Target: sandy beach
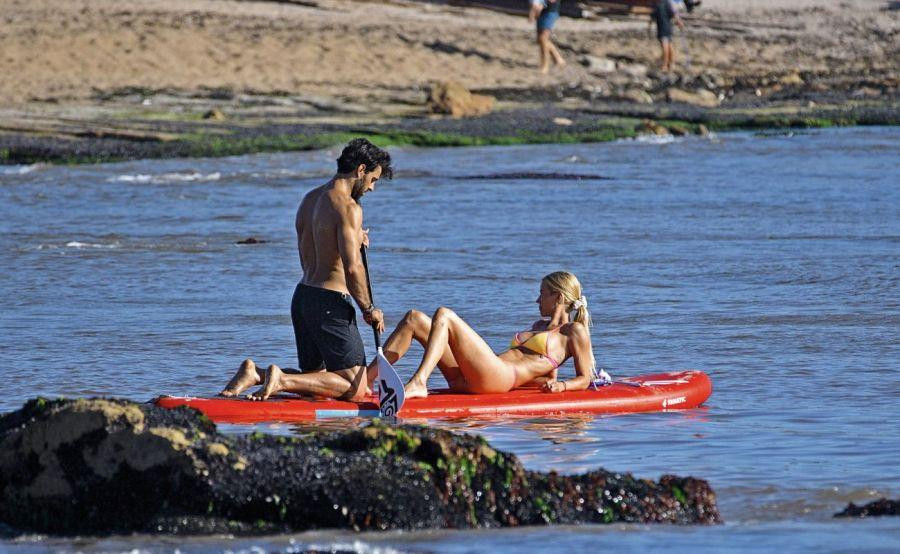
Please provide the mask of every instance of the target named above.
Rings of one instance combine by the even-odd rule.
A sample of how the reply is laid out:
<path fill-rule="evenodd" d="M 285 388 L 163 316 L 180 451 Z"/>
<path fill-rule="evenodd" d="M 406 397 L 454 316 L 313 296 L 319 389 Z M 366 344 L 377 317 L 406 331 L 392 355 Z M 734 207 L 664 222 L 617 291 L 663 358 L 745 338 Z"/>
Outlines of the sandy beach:
<path fill-rule="evenodd" d="M 106 118 L 129 119 L 108 102 L 136 92 L 144 109 L 155 94 L 205 98 L 229 95 L 294 97 L 293 108 L 286 102 L 267 111 L 265 117 L 305 119 L 348 113 L 369 123 L 422 114 L 426 91 L 433 82 L 456 80 L 472 90 L 497 95 L 500 110 L 520 108 L 518 103 L 536 100 L 561 106 L 572 98 L 587 99 L 591 105 L 647 92 L 658 103 L 667 77 L 656 74 L 658 46 L 645 17 L 584 19 L 562 18 L 555 29 L 555 38 L 568 64 L 543 75 L 538 70 L 533 28 L 524 18 L 481 9 L 412 1 L 315 0 L 301 3 L 239 0 L 147 0 L 139 2 L 128 0 L 0 0 L 4 15 L 0 43 L 0 119 L 7 134 L 27 127 L 22 117 L 41 116 L 58 128 L 60 118 L 86 121 Z M 709 0 L 687 18 L 687 31 L 676 36 L 678 85 L 690 90 L 705 86 L 722 100 L 722 107 L 741 107 L 785 99 L 784 88 L 839 101 L 872 100 L 896 106 L 899 13 L 880 0 L 852 0 L 844 2 L 781 1 Z M 160 97 L 153 109 L 183 113 L 215 107 L 215 103 L 169 102 Z M 597 71 L 590 59 L 612 60 L 617 71 Z M 806 107 L 811 97 L 800 94 L 794 99 Z M 228 114 L 239 118 L 240 108 Z"/>

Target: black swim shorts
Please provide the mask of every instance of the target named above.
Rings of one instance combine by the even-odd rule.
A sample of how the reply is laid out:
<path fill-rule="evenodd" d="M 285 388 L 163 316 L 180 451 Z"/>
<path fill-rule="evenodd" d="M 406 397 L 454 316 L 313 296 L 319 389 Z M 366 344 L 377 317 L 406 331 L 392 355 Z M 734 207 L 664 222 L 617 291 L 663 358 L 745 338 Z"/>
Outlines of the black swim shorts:
<path fill-rule="evenodd" d="M 656 20 L 657 28 L 657 38 L 661 41 L 665 39 L 671 40 L 673 35 L 673 25 L 671 20 L 667 18 L 657 16 Z"/>
<path fill-rule="evenodd" d="M 667 39 L 671 40 L 673 33 L 673 23 L 672 21 L 673 15 L 670 10 L 667 1 L 663 1 L 655 8 L 652 16 L 655 20 L 657 31 L 657 38 L 660 40 Z"/>
<path fill-rule="evenodd" d="M 363 343 L 357 326 L 356 311 L 348 295 L 339 292 L 297 283 L 292 300 L 291 314 L 298 355 L 299 368 L 303 371 L 315 371 L 324 368 L 330 371 L 345 369 L 367 364 Z"/>

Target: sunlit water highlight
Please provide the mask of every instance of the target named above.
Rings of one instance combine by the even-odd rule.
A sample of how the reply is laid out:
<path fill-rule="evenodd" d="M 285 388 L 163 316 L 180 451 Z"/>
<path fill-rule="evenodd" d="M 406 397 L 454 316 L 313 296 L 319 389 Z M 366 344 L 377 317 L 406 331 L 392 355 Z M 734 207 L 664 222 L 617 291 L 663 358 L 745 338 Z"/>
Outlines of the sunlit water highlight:
<path fill-rule="evenodd" d="M 712 376 L 715 392 L 704 410 L 598 418 L 519 418 L 431 423 L 482 434 L 497 447 L 516 453 L 530 469 L 578 472 L 600 466 L 655 478 L 666 472 L 706 477 L 717 491 L 725 525 L 711 528 L 652 526 L 566 527 L 505 531 L 363 534 L 328 532 L 248 539 L 131 537 L 79 540 L 32 537 L 0 543 L 0 548 L 123 551 L 134 549 L 192 551 L 340 548 L 362 551 L 570 551 L 603 548 L 621 551 L 900 551 L 900 520 L 844 521 L 829 517 L 848 502 L 898 496 L 900 444 L 897 431 L 900 226 L 900 131 L 889 128 L 858 128 L 768 135 L 734 134 L 705 139 L 435 150 L 393 149 L 398 175 L 364 199 L 376 299 L 395 323 L 409 307 L 429 311 L 446 304 L 464 316 L 497 350 L 535 318 L 538 281 L 545 273 L 565 267 L 583 281 L 596 325 L 592 333 L 597 359 L 616 376 L 682 368 L 701 368 Z M 329 178 L 337 151 L 201 160 L 149 161 L 78 167 L 10 166 L 0 168 L 0 346 L 11 385 L 0 399 L 0 411 L 16 410 L 28 397 L 114 395 L 143 401 L 160 394 L 215 394 L 243 358 L 296 365 L 288 308 L 299 270 L 292 227 L 294 210 L 303 193 Z M 226 432 L 306 433 L 312 426 L 222 426 Z M 398 365 L 402 375 L 409 376 L 419 350 Z M 236 246 L 249 235 L 269 242 Z M 568 175 L 564 180 L 539 178 L 549 172 Z M 360 425 L 364 422 L 326 422 L 325 426 Z"/>

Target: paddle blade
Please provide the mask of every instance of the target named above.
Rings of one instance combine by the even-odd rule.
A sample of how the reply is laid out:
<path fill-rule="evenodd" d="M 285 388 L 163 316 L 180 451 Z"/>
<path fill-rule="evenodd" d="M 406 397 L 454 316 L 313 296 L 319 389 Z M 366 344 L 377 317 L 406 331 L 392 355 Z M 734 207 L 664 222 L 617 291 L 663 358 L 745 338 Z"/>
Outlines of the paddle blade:
<path fill-rule="evenodd" d="M 381 348 L 379 347 L 376 358 L 376 362 L 378 370 L 379 396 L 379 403 L 381 415 L 385 417 L 396 416 L 399 412 L 405 400 L 405 396 L 403 383 L 394 368 L 384 356 Z"/>

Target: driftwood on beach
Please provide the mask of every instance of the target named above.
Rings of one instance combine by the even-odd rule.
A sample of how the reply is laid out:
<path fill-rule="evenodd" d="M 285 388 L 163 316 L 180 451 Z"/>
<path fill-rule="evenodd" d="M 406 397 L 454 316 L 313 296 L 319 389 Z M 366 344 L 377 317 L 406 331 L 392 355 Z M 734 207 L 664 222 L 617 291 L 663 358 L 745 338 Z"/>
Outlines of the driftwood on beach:
<path fill-rule="evenodd" d="M 719 523 L 715 494 L 704 480 L 666 475 L 656 481 L 601 470 L 573 476 L 527 471 L 515 456 L 495 450 L 481 438 L 421 426 L 373 424 L 361 429 L 319 433 L 303 438 L 254 434 L 239 436 L 218 434 L 214 424 L 196 411 L 185 408 L 168 410 L 147 404 L 101 399 L 55 400 L 34 399 L 18 411 L 0 417 L 0 525 L 19 531 L 69 535 L 137 532 L 192 533 L 250 533 L 329 528 L 364 530 L 493 527 L 525 525 L 624 522 Z"/>

